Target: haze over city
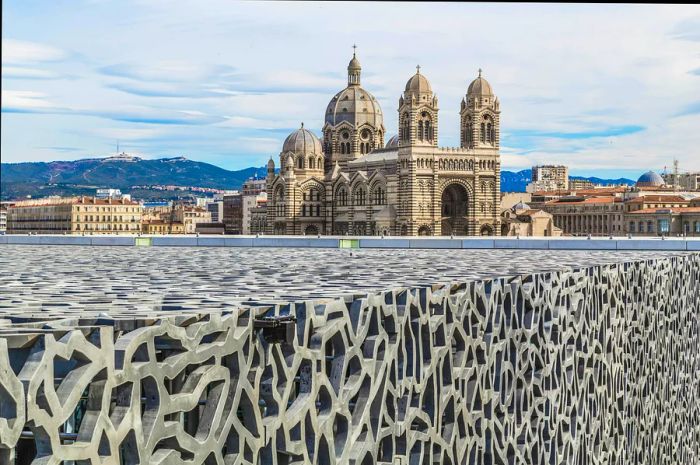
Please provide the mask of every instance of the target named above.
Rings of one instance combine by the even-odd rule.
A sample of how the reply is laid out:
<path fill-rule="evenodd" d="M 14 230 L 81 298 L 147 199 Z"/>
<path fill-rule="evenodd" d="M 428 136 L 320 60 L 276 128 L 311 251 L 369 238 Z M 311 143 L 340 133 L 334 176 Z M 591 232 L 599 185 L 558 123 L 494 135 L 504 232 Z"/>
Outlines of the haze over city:
<path fill-rule="evenodd" d="M 286 135 L 301 123 L 320 136 L 325 107 L 332 95 L 345 86 L 347 63 L 355 45 L 363 66 L 363 85 L 375 95 L 382 108 L 388 137 L 397 132 L 397 100 L 418 63 L 441 101 L 439 146 L 459 145 L 459 102 L 480 67 L 502 101 L 501 156 L 503 169 L 518 170 L 542 163 L 568 164 L 572 174 L 632 178 L 649 169 L 660 171 L 677 157 L 682 170 L 700 170 L 700 26 L 700 6 L 625 5 L 443 4 L 437 9 L 426 4 L 362 3 L 267 3 L 115 1 L 57 2 L 16 1 L 3 3 L 2 84 L 2 162 L 69 160 L 114 154 L 118 140 L 125 152 L 147 158 L 182 155 L 231 169 L 263 165 L 271 155 L 276 158 Z"/>

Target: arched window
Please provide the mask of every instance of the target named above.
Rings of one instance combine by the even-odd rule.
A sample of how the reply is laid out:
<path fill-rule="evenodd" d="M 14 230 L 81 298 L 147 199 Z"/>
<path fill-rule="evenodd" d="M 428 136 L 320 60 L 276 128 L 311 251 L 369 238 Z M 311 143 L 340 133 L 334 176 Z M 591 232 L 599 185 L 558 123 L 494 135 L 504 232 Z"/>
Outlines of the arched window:
<path fill-rule="evenodd" d="M 423 130 L 423 122 L 422 120 L 418 122 L 418 137 L 421 141 L 424 139 Z"/>
<path fill-rule="evenodd" d="M 480 140 L 483 144 L 484 143 L 486 142 L 485 123 L 482 122 L 480 126 Z"/>
<path fill-rule="evenodd" d="M 309 169 L 315 169 L 315 159 L 313 158 L 309 158 Z"/>
<path fill-rule="evenodd" d="M 357 205 L 365 205 L 366 197 L 366 193 L 365 188 L 361 187 L 357 187 L 354 193 L 354 204 Z"/>
<path fill-rule="evenodd" d="M 303 169 L 304 165 L 304 162 L 303 157 L 299 157 L 297 161 L 297 168 L 299 169 Z"/>
<path fill-rule="evenodd" d="M 336 205 L 341 206 L 346 206 L 347 204 L 348 194 L 347 190 L 344 186 L 339 188 L 336 192 L 335 201 Z"/>
<path fill-rule="evenodd" d="M 382 186 L 377 186 L 374 191 L 374 196 L 373 201 L 375 205 L 382 205 L 386 203 L 386 199 L 385 192 Z"/>

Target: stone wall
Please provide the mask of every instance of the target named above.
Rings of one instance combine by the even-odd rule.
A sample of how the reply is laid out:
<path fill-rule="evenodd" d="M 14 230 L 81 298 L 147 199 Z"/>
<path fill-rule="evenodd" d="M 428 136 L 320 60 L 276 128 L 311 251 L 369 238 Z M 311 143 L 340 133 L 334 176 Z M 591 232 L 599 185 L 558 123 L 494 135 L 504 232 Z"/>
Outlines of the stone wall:
<path fill-rule="evenodd" d="M 261 463 L 376 464 L 700 464 L 700 255 L 684 255 L 497 279 L 380 292 L 365 296 L 246 308 L 239 312 L 187 313 L 165 319 L 66 318 L 40 324 L 18 318 L 0 328 L 0 463 L 58 464 L 72 460 L 79 464 L 256 464 Z M 296 314 L 296 336 L 293 343 L 269 344 L 253 326 L 254 315 Z"/>

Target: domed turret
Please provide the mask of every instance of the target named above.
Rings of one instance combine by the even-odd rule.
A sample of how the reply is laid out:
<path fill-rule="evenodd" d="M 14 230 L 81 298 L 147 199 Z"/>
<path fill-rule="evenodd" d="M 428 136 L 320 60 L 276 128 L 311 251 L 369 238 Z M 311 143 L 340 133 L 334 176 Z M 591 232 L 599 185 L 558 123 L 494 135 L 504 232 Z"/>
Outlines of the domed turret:
<path fill-rule="evenodd" d="M 338 160 L 343 164 L 348 160 L 355 159 L 383 146 L 384 136 L 383 114 L 379 104 L 375 97 L 360 86 L 361 65 L 354 51 L 353 56 L 348 65 L 348 86 L 339 92 L 332 98 L 327 106 L 324 117 L 325 122 L 323 130 L 326 154 L 332 162 Z"/>
<path fill-rule="evenodd" d="M 433 93 L 429 80 L 420 72 L 421 65 L 417 65 L 415 74 L 407 81 L 404 94 L 399 99 L 399 146 L 405 146 L 419 144 L 437 146 L 438 134 L 438 104 L 437 97 Z"/>
<path fill-rule="evenodd" d="M 636 187 L 662 187 L 665 183 L 662 177 L 657 173 L 653 171 L 648 171 L 640 176 L 636 183 Z"/>
<path fill-rule="evenodd" d="M 495 95 L 491 86 L 482 76 L 482 70 L 478 69 L 478 77 L 472 81 L 468 87 L 465 98 L 461 101 L 460 118 L 460 131 L 461 147 L 466 148 L 487 147 L 500 148 L 500 104 L 498 99 Z"/>
<path fill-rule="evenodd" d="M 292 152 L 295 154 L 322 154 L 322 145 L 320 140 L 310 131 L 304 128 L 303 123 L 302 122 L 300 129 L 293 132 L 285 139 L 282 152 Z"/>
<path fill-rule="evenodd" d="M 417 98 L 424 96 L 432 95 L 432 91 L 430 83 L 424 75 L 420 73 L 420 67 L 419 64 L 416 68 L 416 73 L 406 82 L 404 98 L 409 99 L 413 96 Z"/>
<path fill-rule="evenodd" d="M 467 92 L 467 96 L 481 97 L 484 96 L 493 96 L 494 94 L 491 86 L 482 76 L 482 71 L 480 68 L 478 72 L 478 77 L 471 82 L 468 88 Z"/>
<path fill-rule="evenodd" d="M 354 50 L 352 58 L 348 65 L 348 86 L 355 85 L 360 86 L 361 67 L 360 63 L 356 56 L 355 50 L 357 46 L 353 46 Z"/>

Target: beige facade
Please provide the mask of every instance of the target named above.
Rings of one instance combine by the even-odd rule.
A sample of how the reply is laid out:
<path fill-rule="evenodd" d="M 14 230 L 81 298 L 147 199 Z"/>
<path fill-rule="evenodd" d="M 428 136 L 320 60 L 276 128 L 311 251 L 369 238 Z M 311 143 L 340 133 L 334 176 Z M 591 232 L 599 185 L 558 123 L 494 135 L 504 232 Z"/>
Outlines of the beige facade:
<path fill-rule="evenodd" d="M 568 167 L 563 165 L 540 165 L 532 167 L 532 181 L 526 188 L 527 192 L 565 190 L 569 189 L 569 182 Z"/>
<path fill-rule="evenodd" d="M 7 217 L 7 233 L 12 234 L 32 233 L 43 234 L 135 234 L 140 232 L 141 215 L 143 208 L 139 203 L 125 199 L 97 199 L 93 197 L 76 197 L 74 198 L 54 198 L 20 201 L 9 207 Z"/>
<path fill-rule="evenodd" d="M 497 234 L 500 230 L 500 104 L 491 87 L 481 74 L 471 83 L 460 106 L 460 125 L 461 143 L 459 148 L 442 148 L 438 146 L 438 99 L 420 68 L 408 81 L 398 103 L 399 132 L 385 143 L 386 131 L 380 106 L 375 97 L 361 87 L 361 66 L 354 55 L 348 67 L 348 86 L 332 98 L 326 109 L 322 141 L 303 126 L 286 139 L 279 156 L 281 172 L 275 175 L 273 160 L 268 163 L 267 192 L 267 232 L 271 234 L 436 235 L 458 235 Z"/>
<path fill-rule="evenodd" d="M 700 207 L 677 207 L 673 208 L 653 208 L 638 210 L 628 213 L 626 217 L 628 233 L 633 236 L 655 236 L 662 235 L 675 236 L 679 235 L 694 236 L 700 236 Z"/>
<path fill-rule="evenodd" d="M 196 234 L 196 225 L 200 223 L 208 223 L 212 222 L 212 212 L 206 208 L 189 205 L 176 205 L 174 206 L 161 206 L 148 208 L 144 211 L 143 222 L 143 232 L 158 234 L 162 224 L 168 225 L 172 223 L 174 227 L 163 229 L 164 234 Z M 180 227 L 174 226 L 176 224 L 182 225 Z"/>
<path fill-rule="evenodd" d="M 569 186 L 569 189 L 574 190 L 590 189 L 594 188 L 593 182 L 585 179 L 575 179 L 569 178 L 568 182 Z"/>
<path fill-rule="evenodd" d="M 598 236 L 615 235 L 621 235 L 625 233 L 624 206 L 622 199 L 610 196 L 600 197 L 569 196 L 545 203 L 543 209 L 553 215 L 555 225 L 567 235 L 581 236 L 586 235 Z"/>
<path fill-rule="evenodd" d="M 183 224 L 185 234 L 195 234 L 196 230 L 196 225 L 199 223 L 211 223 L 212 219 L 211 220 L 212 213 L 205 208 L 192 206 L 181 206 L 180 208 L 176 208 L 175 213 L 175 221 Z"/>
<path fill-rule="evenodd" d="M 164 235 L 169 234 L 185 234 L 185 229 L 183 223 L 179 222 L 174 222 L 172 223 L 160 220 L 146 220 L 142 222 L 142 232 L 145 234 Z"/>
<path fill-rule="evenodd" d="M 265 178 L 261 179 L 253 178 L 248 180 L 243 184 L 242 189 L 241 207 L 242 213 L 242 234 L 247 235 L 265 232 L 265 227 L 261 228 L 260 222 L 259 207 L 266 205 L 267 199 L 267 181 Z M 253 210 L 257 210 L 255 220 L 256 224 L 253 226 Z"/>
<path fill-rule="evenodd" d="M 506 236 L 537 237 L 557 237 L 562 235 L 562 230 L 555 226 L 553 215 L 544 211 L 532 209 L 525 203 L 521 202 L 502 212 L 502 226 L 501 235 Z"/>

